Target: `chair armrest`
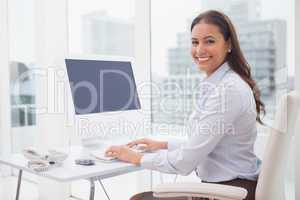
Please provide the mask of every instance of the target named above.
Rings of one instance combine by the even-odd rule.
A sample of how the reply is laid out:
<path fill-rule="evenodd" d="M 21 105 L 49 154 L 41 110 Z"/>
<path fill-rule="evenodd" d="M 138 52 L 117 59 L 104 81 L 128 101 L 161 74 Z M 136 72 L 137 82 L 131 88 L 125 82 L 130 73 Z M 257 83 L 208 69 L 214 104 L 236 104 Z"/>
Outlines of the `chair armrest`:
<path fill-rule="evenodd" d="M 153 195 L 156 197 L 163 198 L 172 197 L 170 198 L 181 197 L 197 197 L 210 198 L 214 198 L 222 200 L 240 200 L 244 199 L 247 195 L 247 190 L 243 188 L 239 187 L 225 185 L 208 183 L 164 183 L 166 184 L 161 184 L 155 187 L 153 191 Z"/>

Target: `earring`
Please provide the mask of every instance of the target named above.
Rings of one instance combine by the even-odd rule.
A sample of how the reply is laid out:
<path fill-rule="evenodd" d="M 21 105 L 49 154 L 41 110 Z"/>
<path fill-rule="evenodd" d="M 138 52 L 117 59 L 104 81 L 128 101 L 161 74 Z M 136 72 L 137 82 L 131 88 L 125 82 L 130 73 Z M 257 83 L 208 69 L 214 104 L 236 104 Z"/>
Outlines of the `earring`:
<path fill-rule="evenodd" d="M 231 53 L 231 49 L 229 47 L 228 52 L 229 53 Z"/>

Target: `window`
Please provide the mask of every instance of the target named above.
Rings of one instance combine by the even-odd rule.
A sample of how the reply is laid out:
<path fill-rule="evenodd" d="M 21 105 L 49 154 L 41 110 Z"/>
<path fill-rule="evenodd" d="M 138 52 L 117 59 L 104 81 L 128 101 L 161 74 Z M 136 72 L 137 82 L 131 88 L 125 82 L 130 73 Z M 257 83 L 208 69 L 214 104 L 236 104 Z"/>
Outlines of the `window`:
<path fill-rule="evenodd" d="M 69 2 L 69 48 L 71 54 L 82 54 L 124 56 L 128 56 L 133 57 L 134 53 L 134 0 L 119 1 L 115 0 L 91 0 L 85 1 L 73 0 Z"/>
<path fill-rule="evenodd" d="M 32 70 L 35 66 L 36 61 L 35 48 L 35 17 L 34 0 L 25 1 L 13 0 L 8 2 L 8 17 L 9 39 L 9 46 L 10 88 L 11 110 L 11 123 L 12 147 L 14 152 L 19 151 L 26 146 L 33 145 L 34 137 L 33 130 L 35 127 L 36 122 L 35 103 L 35 79 L 30 75 Z"/>
<path fill-rule="evenodd" d="M 190 42 L 190 25 L 192 20 L 201 10 L 216 9 L 222 10 L 231 18 L 236 27 L 243 52 L 252 69 L 253 75 L 262 92 L 262 99 L 266 105 L 267 115 L 264 119 L 268 125 L 272 122 L 278 95 L 288 91 L 287 85 L 288 79 L 287 69 L 291 67 L 287 57 L 287 48 L 290 43 L 287 39 L 288 30 L 290 30 L 290 21 L 287 20 L 289 16 L 276 16 L 271 14 L 268 5 L 263 4 L 259 0 L 253 1 L 236 1 L 202 0 L 201 4 L 195 0 L 190 0 L 186 2 L 173 2 L 152 0 L 151 10 L 152 58 L 152 74 L 153 80 L 157 80 L 158 85 L 164 95 L 156 96 L 152 99 L 153 105 L 160 105 L 160 107 L 153 106 L 154 111 L 152 117 L 154 127 L 163 121 L 172 124 L 179 122 L 177 125 L 184 125 L 187 119 L 185 117 L 192 112 L 192 107 L 188 106 L 192 102 L 191 88 L 193 80 L 199 82 L 204 76 L 203 72 L 199 72 L 196 66 L 195 67 L 189 54 Z M 166 86 L 169 80 L 173 80 L 180 90 L 175 92 L 180 96 L 170 100 L 168 105 L 172 104 L 178 108 L 178 100 L 182 99 L 181 120 L 175 120 L 172 113 L 163 113 L 164 97 L 174 92 L 175 88 Z M 280 72 L 282 81 L 276 77 Z M 284 13 L 288 13 L 287 8 Z M 167 7 L 168 12 L 165 12 Z"/>
<path fill-rule="evenodd" d="M 163 122 L 170 125 L 184 125 L 188 115 L 192 112 L 190 105 L 192 102 L 192 89 L 194 85 L 192 82 L 203 78 L 203 74 L 197 72 L 197 67 L 195 67 L 189 54 L 190 40 L 189 26 L 192 19 L 198 12 L 200 7 L 200 1 L 195 0 L 181 1 L 173 1 L 167 0 L 165 1 L 151 0 L 151 35 L 152 37 L 151 42 L 152 79 L 160 89 L 161 95 L 152 96 L 152 112 L 153 132 L 157 133 L 162 131 L 156 130 Z M 170 98 L 171 94 L 175 94 L 175 96 Z"/>

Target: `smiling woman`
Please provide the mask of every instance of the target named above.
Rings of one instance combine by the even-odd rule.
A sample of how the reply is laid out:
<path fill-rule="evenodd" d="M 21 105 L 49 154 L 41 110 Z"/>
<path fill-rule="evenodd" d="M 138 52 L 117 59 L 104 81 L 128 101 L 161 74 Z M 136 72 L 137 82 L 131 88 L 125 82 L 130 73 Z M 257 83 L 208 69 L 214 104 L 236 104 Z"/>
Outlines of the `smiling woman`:
<path fill-rule="evenodd" d="M 261 96 L 260 91 L 256 86 L 254 79 L 252 77 L 250 67 L 243 54 L 241 50 L 237 35 L 234 27 L 230 19 L 225 15 L 219 12 L 215 11 L 208 11 L 201 14 L 193 20 L 191 27 L 192 35 L 192 41 L 193 45 L 191 49 L 192 56 L 200 68 L 204 70 L 208 76 L 221 66 L 225 62 L 227 62 L 231 69 L 235 72 L 248 84 L 252 91 L 255 99 L 257 115 L 257 121 L 262 124 L 260 117 L 261 112 L 265 113 L 265 109 L 260 97 Z M 202 40 L 209 45 L 198 48 L 198 51 L 195 51 L 194 46 L 194 42 L 195 38 Z M 203 55 L 206 56 L 203 59 Z M 196 59 L 200 57 L 200 60 Z M 204 64 L 204 60 L 206 63 Z"/>
<path fill-rule="evenodd" d="M 206 23 L 201 21 L 193 27 L 192 32 L 192 43 L 191 54 L 195 62 L 200 69 L 204 71 L 208 76 L 212 74 L 224 61 L 227 54 L 231 51 L 230 40 L 225 41 L 225 40 L 219 29 L 216 25 Z"/>
<path fill-rule="evenodd" d="M 260 94 L 250 73 L 250 68 L 241 51 L 235 30 L 229 18 L 221 12 L 210 10 L 196 16 L 191 25 L 192 39 L 191 55 L 200 70 L 204 71 L 207 76 L 200 84 L 199 90 L 201 94 L 197 100 L 198 104 L 194 109 L 189 120 L 189 137 L 186 141 L 179 143 L 171 140 L 165 141 L 158 141 L 146 139 L 136 140 L 129 144 L 151 146 L 156 146 L 155 150 L 166 149 L 168 151 L 160 151 L 149 154 L 135 153 L 126 146 L 112 146 L 107 151 L 107 156 L 113 156 L 123 161 L 132 163 L 150 169 L 166 173 L 187 175 L 194 171 L 203 182 L 210 182 L 220 184 L 244 187 L 249 192 L 245 200 L 254 200 L 258 175 L 260 171 L 260 161 L 254 153 L 254 145 L 257 134 L 256 121 L 261 122 L 260 113 L 264 108 L 260 98 Z M 131 200 L 147 200 L 156 199 L 150 191 L 133 196 Z M 185 200 L 184 196 L 178 199 Z"/>

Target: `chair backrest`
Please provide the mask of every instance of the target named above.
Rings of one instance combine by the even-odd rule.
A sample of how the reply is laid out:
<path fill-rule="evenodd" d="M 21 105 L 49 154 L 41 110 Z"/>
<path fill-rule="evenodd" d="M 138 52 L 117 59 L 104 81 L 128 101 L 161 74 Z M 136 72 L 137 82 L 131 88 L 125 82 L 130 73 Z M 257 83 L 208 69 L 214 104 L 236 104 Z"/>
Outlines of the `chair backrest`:
<path fill-rule="evenodd" d="M 292 91 L 284 96 L 280 101 L 278 107 L 276 111 L 274 123 L 270 131 L 269 136 L 265 150 L 262 165 L 261 172 L 259 176 L 258 181 L 256 192 L 256 200 L 285 200 L 284 189 L 284 174 L 287 164 L 287 160 L 289 152 L 291 139 L 293 135 L 296 130 L 297 119 L 300 120 L 299 114 L 300 102 L 300 93 L 296 91 Z"/>

